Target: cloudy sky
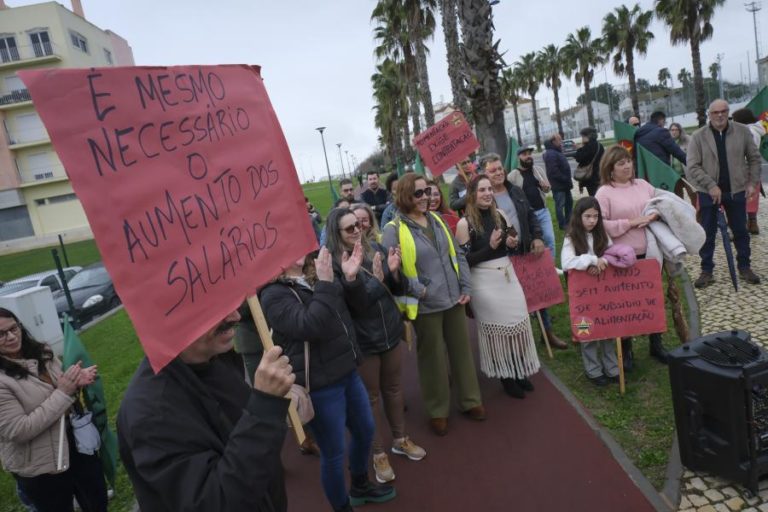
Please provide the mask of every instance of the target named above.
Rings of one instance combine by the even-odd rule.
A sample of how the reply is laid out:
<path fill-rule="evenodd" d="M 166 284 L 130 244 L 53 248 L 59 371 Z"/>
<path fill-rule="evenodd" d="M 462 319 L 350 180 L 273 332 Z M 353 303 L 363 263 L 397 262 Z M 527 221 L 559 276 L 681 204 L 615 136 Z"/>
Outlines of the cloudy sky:
<path fill-rule="evenodd" d="M 266 86 L 288 141 L 299 175 L 305 179 L 326 175 L 321 143 L 316 127 L 324 125 L 331 172 L 337 173 L 340 165 L 337 142 L 360 162 L 377 148 L 377 136 L 373 121 L 370 79 L 376 65 L 370 16 L 375 0 L 297 1 L 229 0 L 82 0 L 86 18 L 101 28 L 110 29 L 127 39 L 133 48 L 136 65 L 159 65 L 244 63 L 261 65 Z M 494 7 L 495 28 L 508 64 L 514 63 L 524 52 L 537 51 L 551 43 L 561 46 L 568 34 L 587 24 L 596 36 L 601 30 L 603 16 L 622 3 L 617 0 L 566 1 L 562 0 L 503 0 Z M 753 80 L 755 48 L 752 15 L 745 10 L 743 1 L 730 0 L 715 13 L 713 38 L 701 47 L 704 71 L 722 53 L 724 76 L 729 80 L 746 79 L 751 64 Z M 681 67 L 692 68 L 689 47 L 671 47 L 665 26 L 655 21 L 651 27 L 656 37 L 646 57 L 635 62 L 638 76 L 655 82 L 659 68 L 669 67 L 675 76 Z M 443 36 L 438 18 L 438 30 L 430 44 L 429 74 L 434 102 L 451 99 Z M 762 56 L 768 49 L 761 35 L 768 35 L 768 6 L 757 14 Z M 561 99 L 563 109 L 575 103 L 579 91 L 573 83 L 566 83 Z M 596 82 L 608 81 L 617 86 L 626 80 L 607 70 L 597 72 Z M 551 91 L 544 89 L 539 99 L 553 108 Z M 37 3 L 19 0 L 6 0 L 9 7 Z M 652 9 L 653 0 L 640 0 L 641 8 Z M 70 0 L 59 0 L 68 8 Z"/>

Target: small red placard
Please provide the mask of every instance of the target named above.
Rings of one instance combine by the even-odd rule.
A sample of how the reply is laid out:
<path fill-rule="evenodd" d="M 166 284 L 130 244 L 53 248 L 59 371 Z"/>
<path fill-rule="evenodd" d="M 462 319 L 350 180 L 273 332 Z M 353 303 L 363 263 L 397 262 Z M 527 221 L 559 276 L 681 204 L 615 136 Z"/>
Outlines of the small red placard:
<path fill-rule="evenodd" d="M 537 256 L 530 253 L 526 255 L 510 257 L 516 275 L 523 289 L 526 299 L 528 311 L 530 313 L 564 302 L 564 295 L 561 283 L 548 248 L 543 255 Z"/>
<path fill-rule="evenodd" d="M 413 143 L 417 149 L 424 163 L 435 177 L 440 175 L 465 158 L 480 147 L 479 141 L 475 136 L 466 120 L 461 112 L 453 112 L 437 122 L 437 123 L 415 137 Z"/>

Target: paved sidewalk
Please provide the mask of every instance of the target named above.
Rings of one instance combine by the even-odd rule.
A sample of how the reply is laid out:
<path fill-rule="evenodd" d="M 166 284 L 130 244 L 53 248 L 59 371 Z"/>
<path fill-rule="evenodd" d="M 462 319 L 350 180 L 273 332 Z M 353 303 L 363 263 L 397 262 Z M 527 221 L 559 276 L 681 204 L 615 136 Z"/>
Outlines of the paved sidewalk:
<path fill-rule="evenodd" d="M 716 245 L 715 262 L 715 284 L 703 290 L 695 290 L 701 318 L 701 330 L 703 334 L 732 329 L 744 329 L 751 333 L 753 341 L 768 347 L 768 324 L 765 320 L 768 307 L 768 243 L 768 203 L 763 198 L 758 220 L 763 233 L 752 238 L 752 268 L 762 279 L 762 285 L 751 285 L 739 282 L 739 291 L 735 292 L 732 286 L 719 233 Z M 707 474 L 685 471 L 681 483 L 682 497 L 679 510 L 683 512 L 727 512 L 734 511 L 757 512 L 768 512 L 768 480 L 761 482 L 759 496 L 748 499 L 743 496 L 744 488 Z M 698 276 L 700 259 L 696 256 L 688 259 L 685 266 L 693 282 Z"/>

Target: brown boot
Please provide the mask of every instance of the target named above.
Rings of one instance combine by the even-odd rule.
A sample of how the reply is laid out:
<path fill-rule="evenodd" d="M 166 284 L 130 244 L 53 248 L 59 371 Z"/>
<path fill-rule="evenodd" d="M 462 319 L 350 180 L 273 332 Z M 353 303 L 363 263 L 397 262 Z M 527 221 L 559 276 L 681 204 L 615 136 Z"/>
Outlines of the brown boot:
<path fill-rule="evenodd" d="M 750 217 L 748 220 L 748 230 L 750 234 L 755 235 L 759 235 L 759 228 L 757 222 L 757 218 L 755 217 Z"/>
<path fill-rule="evenodd" d="M 557 349 L 564 350 L 568 348 L 568 344 L 564 341 L 555 335 L 551 329 L 547 329 L 545 332 L 548 340 L 551 347 Z M 544 342 L 543 337 L 541 342 Z"/>

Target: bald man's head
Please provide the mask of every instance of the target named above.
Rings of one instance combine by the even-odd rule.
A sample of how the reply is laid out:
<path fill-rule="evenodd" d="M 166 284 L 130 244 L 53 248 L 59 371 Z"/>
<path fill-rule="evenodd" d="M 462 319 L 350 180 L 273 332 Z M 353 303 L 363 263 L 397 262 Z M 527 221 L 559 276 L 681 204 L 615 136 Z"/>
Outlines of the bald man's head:
<path fill-rule="evenodd" d="M 727 127 L 729 110 L 729 105 L 724 99 L 716 99 L 709 105 L 708 114 L 712 127 L 718 130 L 723 130 Z"/>

